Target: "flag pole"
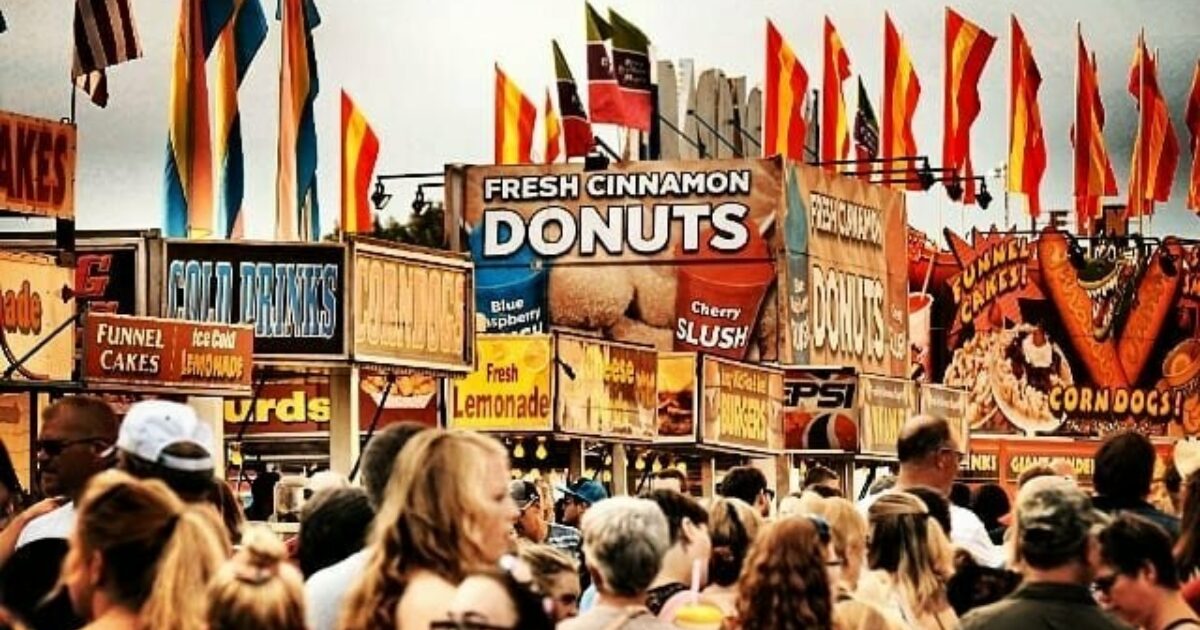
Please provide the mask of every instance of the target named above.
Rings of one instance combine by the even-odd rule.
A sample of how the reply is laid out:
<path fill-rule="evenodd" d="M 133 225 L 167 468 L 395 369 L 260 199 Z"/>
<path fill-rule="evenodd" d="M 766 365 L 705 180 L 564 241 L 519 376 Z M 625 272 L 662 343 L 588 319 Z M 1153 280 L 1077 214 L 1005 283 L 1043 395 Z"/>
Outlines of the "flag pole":
<path fill-rule="evenodd" d="M 1072 169 L 1074 181 L 1074 173 L 1075 155 L 1079 152 L 1081 133 L 1081 123 L 1078 117 L 1080 108 L 1079 104 L 1080 92 L 1080 66 L 1078 58 L 1082 39 L 1080 20 L 1076 20 L 1076 33 L 1077 37 L 1076 44 L 1076 71 L 1074 75 L 1074 87 L 1075 103 L 1073 119 L 1073 142 Z M 1077 232 L 1087 235 L 1091 233 L 1090 226 L 1086 226 L 1081 216 L 1079 205 L 1079 190 L 1073 190 L 1075 203 Z"/>
<path fill-rule="evenodd" d="M 1142 194 L 1145 189 L 1145 181 L 1146 171 L 1143 156 L 1146 139 L 1143 135 L 1145 128 L 1144 76 L 1146 60 L 1143 55 L 1145 49 L 1144 26 L 1139 32 L 1137 56 L 1139 60 L 1139 82 L 1138 105 L 1139 110 L 1138 123 L 1138 140 L 1135 144 L 1135 154 L 1136 168 L 1138 175 L 1138 206 L 1139 232 L 1144 231 L 1145 201 Z"/>
<path fill-rule="evenodd" d="M 1004 188 L 1006 201 L 1010 190 L 1012 153 L 1013 145 L 1013 118 L 1015 110 L 1013 87 L 1013 80 L 1016 70 L 1015 61 L 1010 51 L 1010 75 L 1008 85 L 1009 107 L 1006 122 L 1006 132 L 1008 153 L 1006 161 L 1011 166 L 1003 171 L 1001 184 Z M 1010 214 L 1007 201 L 1004 206 L 1004 229 L 1009 229 Z M 1015 46 L 1013 21 L 1016 15 L 1010 14 L 1010 40 Z M 1030 214 L 1030 230 L 1035 229 L 1033 218 Z"/>

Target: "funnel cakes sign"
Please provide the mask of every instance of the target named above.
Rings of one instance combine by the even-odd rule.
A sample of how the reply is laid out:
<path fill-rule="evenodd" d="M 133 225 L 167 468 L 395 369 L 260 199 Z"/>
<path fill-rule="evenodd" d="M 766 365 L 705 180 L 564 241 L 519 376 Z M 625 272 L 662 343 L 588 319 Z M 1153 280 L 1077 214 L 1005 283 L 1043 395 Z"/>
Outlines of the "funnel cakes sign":
<path fill-rule="evenodd" d="M 488 332 L 539 332 L 550 326 L 608 339 L 650 345 L 661 351 L 700 352 L 737 360 L 775 359 L 777 343 L 773 295 L 776 276 L 769 243 L 773 236 L 781 181 L 779 160 L 707 160 L 701 161 L 620 163 L 605 171 L 587 172 L 579 165 L 466 167 L 463 212 L 477 273 L 476 305 Z"/>

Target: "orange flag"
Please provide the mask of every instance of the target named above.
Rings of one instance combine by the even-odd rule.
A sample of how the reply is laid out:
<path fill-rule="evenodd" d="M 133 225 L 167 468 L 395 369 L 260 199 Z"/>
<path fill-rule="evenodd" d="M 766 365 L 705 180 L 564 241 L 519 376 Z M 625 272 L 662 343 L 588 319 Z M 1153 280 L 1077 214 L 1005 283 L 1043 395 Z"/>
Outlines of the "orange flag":
<path fill-rule="evenodd" d="M 1193 161 L 1190 173 L 1188 187 L 1187 207 L 1200 213 L 1200 62 L 1198 60 L 1194 73 L 1185 116 L 1186 125 L 1190 133 L 1190 145 Z"/>
<path fill-rule="evenodd" d="M 549 90 L 547 88 L 545 96 L 545 107 L 544 111 L 545 131 L 545 148 L 544 153 L 545 163 L 549 164 L 555 162 L 560 154 L 561 150 L 561 127 L 559 119 L 552 102 Z"/>
<path fill-rule="evenodd" d="M 343 89 L 341 96 L 341 134 L 342 140 L 341 183 L 342 189 L 341 224 L 343 233 L 369 232 L 374 229 L 368 200 L 370 183 L 379 150 L 378 138 L 361 111 Z"/>
<path fill-rule="evenodd" d="M 884 79 L 882 138 L 882 154 L 887 168 L 900 168 L 899 164 L 887 162 L 889 158 L 912 157 L 919 155 L 912 129 L 912 122 L 921 91 L 921 85 L 905 43 L 888 14 L 885 12 Z M 914 162 L 908 162 L 908 173 L 901 177 L 906 183 L 893 185 L 919 191 L 921 186 L 917 179 Z"/>
<path fill-rule="evenodd" d="M 1040 186 L 1047 162 L 1046 148 L 1037 97 L 1042 78 L 1026 37 L 1014 14 L 1011 18 L 1011 29 L 1012 35 L 1010 77 L 1010 130 L 1008 168 L 1008 191 L 1026 195 L 1029 215 L 1035 218 L 1040 214 Z"/>
<path fill-rule="evenodd" d="M 789 159 L 804 161 L 805 142 L 807 131 L 802 109 L 808 87 L 808 75 L 790 47 L 769 19 L 767 25 L 766 68 L 766 84 L 764 112 L 763 156 L 780 154 Z"/>
<path fill-rule="evenodd" d="M 1074 152 L 1074 190 L 1077 220 L 1081 232 L 1088 232 L 1087 227 L 1092 219 L 1099 217 L 1103 197 L 1117 195 L 1116 179 L 1106 147 L 1103 133 L 1105 114 L 1101 100 L 1098 75 L 1094 56 L 1089 56 L 1081 34 L 1077 29 L 1077 90 L 1075 106 L 1075 118 L 1071 133 L 1071 139 Z"/>
<path fill-rule="evenodd" d="M 535 105 L 520 91 L 519 87 L 504 74 L 497 64 L 495 68 L 495 116 L 494 139 L 494 159 L 496 164 L 531 164 L 531 151 L 537 112 Z"/>
<path fill-rule="evenodd" d="M 1158 85 L 1155 60 L 1151 56 L 1143 38 L 1140 34 L 1127 88 L 1138 104 L 1139 117 L 1132 161 L 1129 194 L 1128 216 L 1133 217 L 1152 214 L 1154 201 L 1163 202 L 1168 201 L 1180 152 L 1180 148 L 1167 108 L 1165 99 Z"/>
<path fill-rule="evenodd" d="M 840 38 L 831 21 L 826 17 L 824 25 L 824 60 L 821 117 L 821 151 L 820 160 L 824 162 L 847 159 L 849 147 L 849 125 L 846 104 L 842 91 L 842 83 L 849 77 L 851 65 L 848 55 Z M 827 164 L 826 169 L 837 170 L 837 165 Z"/>
<path fill-rule="evenodd" d="M 978 81 L 997 39 L 947 7 L 945 30 L 945 65 L 943 167 L 962 178 L 964 190 L 963 202 L 971 205 L 975 200 L 975 190 L 970 152 L 970 129 L 980 110 Z"/>

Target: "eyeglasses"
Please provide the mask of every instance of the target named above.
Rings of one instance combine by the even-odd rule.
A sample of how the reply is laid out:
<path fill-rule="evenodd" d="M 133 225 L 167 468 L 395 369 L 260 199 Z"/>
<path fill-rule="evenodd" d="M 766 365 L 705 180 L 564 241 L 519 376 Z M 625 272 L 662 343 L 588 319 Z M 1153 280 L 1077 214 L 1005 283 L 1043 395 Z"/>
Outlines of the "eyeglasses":
<path fill-rule="evenodd" d="M 953 453 L 956 459 L 960 460 L 964 458 L 966 454 L 957 448 L 949 446 L 945 446 L 941 448 L 940 447 L 939 452 L 948 452 Z"/>
<path fill-rule="evenodd" d="M 1095 578 L 1091 586 L 1093 593 L 1102 595 L 1108 597 L 1110 592 L 1119 576 L 1120 575 L 1115 573 L 1105 576 L 1100 576 Z"/>
<path fill-rule="evenodd" d="M 459 615 L 449 614 L 447 620 L 435 621 L 430 624 L 430 629 L 455 630 L 513 630 L 507 626 L 501 626 L 488 623 L 485 615 L 475 612 L 466 612 Z"/>
<path fill-rule="evenodd" d="M 580 595 L 573 593 L 566 593 L 554 598 L 555 602 L 562 606 L 567 607 L 575 605 L 578 601 Z"/>
<path fill-rule="evenodd" d="M 106 443 L 107 439 L 96 437 L 69 440 L 40 439 L 35 442 L 35 453 L 45 452 L 50 457 L 57 457 L 65 450 L 70 447 L 79 444 L 89 444 Z"/>

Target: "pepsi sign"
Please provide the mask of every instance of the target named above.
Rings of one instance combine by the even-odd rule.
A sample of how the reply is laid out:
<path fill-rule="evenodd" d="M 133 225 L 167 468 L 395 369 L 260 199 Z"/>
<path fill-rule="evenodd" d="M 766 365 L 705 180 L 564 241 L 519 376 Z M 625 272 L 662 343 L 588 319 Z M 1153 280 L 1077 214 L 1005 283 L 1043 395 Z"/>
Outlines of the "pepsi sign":
<path fill-rule="evenodd" d="M 784 378 L 784 441 L 786 450 L 856 452 L 859 444 L 859 419 L 855 404 L 859 380 L 853 367 L 809 367 L 788 369 Z"/>

